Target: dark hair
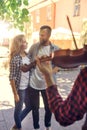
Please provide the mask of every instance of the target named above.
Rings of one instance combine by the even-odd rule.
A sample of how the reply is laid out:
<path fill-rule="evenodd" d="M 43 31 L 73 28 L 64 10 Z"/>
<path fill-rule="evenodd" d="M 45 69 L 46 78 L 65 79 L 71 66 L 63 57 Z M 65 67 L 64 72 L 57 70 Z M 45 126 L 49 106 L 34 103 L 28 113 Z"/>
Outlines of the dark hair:
<path fill-rule="evenodd" d="M 52 30 L 51 27 L 47 25 L 44 25 L 40 27 L 40 30 L 47 29 L 47 30 L 50 35 Z"/>

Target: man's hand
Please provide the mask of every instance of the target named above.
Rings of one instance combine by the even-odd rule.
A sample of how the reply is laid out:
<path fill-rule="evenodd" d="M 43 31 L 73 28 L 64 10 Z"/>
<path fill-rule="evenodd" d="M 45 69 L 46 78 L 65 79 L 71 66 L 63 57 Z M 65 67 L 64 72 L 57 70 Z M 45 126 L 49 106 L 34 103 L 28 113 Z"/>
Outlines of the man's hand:
<path fill-rule="evenodd" d="M 47 87 L 49 87 L 55 84 L 52 74 L 53 73 L 52 70 L 52 66 L 50 62 L 48 61 L 41 63 L 40 62 L 40 61 L 37 57 L 36 62 L 37 64 L 41 72 L 42 72 L 45 77 L 46 83 L 47 83 Z"/>
<path fill-rule="evenodd" d="M 57 73 L 59 69 L 58 67 L 54 67 L 52 71 L 53 73 Z"/>
<path fill-rule="evenodd" d="M 52 67 L 50 61 L 40 62 L 39 57 L 38 59 L 37 57 L 36 62 L 40 70 L 46 77 L 52 74 L 53 72 L 52 71 Z"/>

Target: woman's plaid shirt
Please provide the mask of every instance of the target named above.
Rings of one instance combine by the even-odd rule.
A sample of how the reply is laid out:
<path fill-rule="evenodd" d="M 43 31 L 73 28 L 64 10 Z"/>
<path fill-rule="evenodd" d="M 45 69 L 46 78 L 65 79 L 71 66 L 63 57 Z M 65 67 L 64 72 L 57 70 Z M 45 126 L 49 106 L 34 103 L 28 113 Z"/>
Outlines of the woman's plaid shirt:
<path fill-rule="evenodd" d="M 9 80 L 15 80 L 15 83 L 17 88 L 17 90 L 20 84 L 21 72 L 20 67 L 22 64 L 22 57 L 19 55 L 17 55 L 13 57 L 10 63 L 10 67 Z"/>
<path fill-rule="evenodd" d="M 75 82 L 71 92 L 65 101 L 64 102 L 61 96 L 60 96 L 56 85 L 48 87 L 46 90 L 49 104 L 50 108 L 54 114 L 56 119 L 61 125 L 65 126 L 69 125 L 73 123 L 77 120 L 79 120 L 83 118 L 83 116 L 87 111 L 87 68 L 84 68 L 80 73 L 77 78 Z"/>

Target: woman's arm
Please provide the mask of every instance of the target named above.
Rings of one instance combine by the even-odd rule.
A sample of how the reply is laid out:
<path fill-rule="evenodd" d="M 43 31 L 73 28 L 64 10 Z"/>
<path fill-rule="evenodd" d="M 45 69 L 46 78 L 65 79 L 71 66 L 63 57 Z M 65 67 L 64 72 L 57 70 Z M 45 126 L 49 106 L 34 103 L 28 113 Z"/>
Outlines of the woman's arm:
<path fill-rule="evenodd" d="M 15 101 L 18 102 L 19 101 L 19 97 L 17 91 L 15 82 L 16 72 L 17 74 L 16 70 L 16 66 L 17 68 L 16 63 L 14 58 L 10 61 L 9 68 L 10 66 L 9 71 L 10 71 L 9 74 L 9 78 L 11 86 L 13 93 Z"/>
<path fill-rule="evenodd" d="M 15 82 L 14 80 L 10 80 L 10 82 L 13 93 L 15 101 L 18 102 L 19 100 L 19 95 L 18 95 L 16 87 Z"/>

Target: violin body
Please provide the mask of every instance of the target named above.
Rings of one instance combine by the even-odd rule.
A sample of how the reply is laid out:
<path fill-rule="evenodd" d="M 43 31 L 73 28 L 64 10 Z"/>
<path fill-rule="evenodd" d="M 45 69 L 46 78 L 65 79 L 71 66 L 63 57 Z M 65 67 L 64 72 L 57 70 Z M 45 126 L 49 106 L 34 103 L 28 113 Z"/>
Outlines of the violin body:
<path fill-rule="evenodd" d="M 66 49 L 68 50 L 62 50 L 56 51 L 54 52 L 54 56 L 52 60 L 53 64 L 62 68 L 72 68 L 77 67 L 81 65 L 86 65 L 87 63 L 87 51 L 84 49 L 72 50 Z"/>

